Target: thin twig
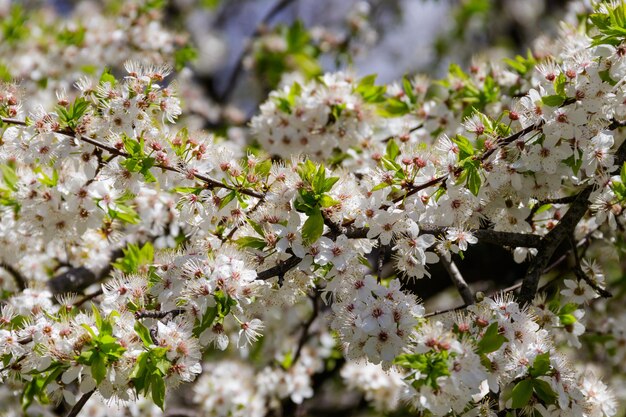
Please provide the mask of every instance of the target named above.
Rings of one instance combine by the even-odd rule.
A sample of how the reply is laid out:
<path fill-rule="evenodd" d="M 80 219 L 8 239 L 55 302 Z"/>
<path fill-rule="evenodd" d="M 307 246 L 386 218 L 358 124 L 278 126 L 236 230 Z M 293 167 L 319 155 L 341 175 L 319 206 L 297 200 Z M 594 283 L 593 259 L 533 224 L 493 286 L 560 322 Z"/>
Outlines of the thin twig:
<path fill-rule="evenodd" d="M 186 310 L 182 309 L 175 309 L 167 311 L 149 311 L 143 310 L 135 312 L 135 318 L 137 319 L 150 318 L 161 319 L 165 318 L 172 319 L 181 314 L 185 313 Z"/>
<path fill-rule="evenodd" d="M 103 294 L 103 289 L 101 288 L 91 294 L 87 295 L 80 299 L 76 301 L 73 305 L 74 307 L 78 307 L 85 303 L 86 302 L 91 300 L 97 297 L 98 296 Z"/>
<path fill-rule="evenodd" d="M 583 280 L 585 282 L 595 291 L 604 298 L 611 298 L 612 296 L 611 292 L 599 286 L 597 283 L 590 279 L 588 275 L 583 271 L 580 257 L 578 253 L 577 246 L 574 240 L 573 236 L 570 235 L 570 243 L 572 247 L 572 251 L 574 255 L 575 263 L 575 268 L 574 270 L 575 274 L 579 280 Z"/>
<path fill-rule="evenodd" d="M 486 151 L 481 155 L 476 157 L 477 160 L 484 161 L 496 150 L 513 142 L 528 133 L 540 129 L 544 122 L 540 121 L 498 141 L 497 146 Z M 397 203 L 402 201 L 406 198 L 422 190 L 435 185 L 448 179 L 450 174 L 445 174 L 435 178 L 425 183 L 416 186 L 410 185 L 408 186 L 409 190 L 407 193 L 394 199 L 392 203 Z M 464 168 L 457 166 L 452 172 L 456 175 L 460 174 Z"/>
<path fill-rule="evenodd" d="M 301 259 L 295 255 L 293 255 L 286 260 L 281 262 L 277 265 L 264 271 L 258 273 L 256 280 L 267 280 L 279 276 L 283 275 L 290 270 L 296 266 L 300 263 Z"/>
<path fill-rule="evenodd" d="M 315 295 L 311 297 L 313 308 L 311 315 L 303 327 L 296 351 L 293 358 L 292 363 L 295 364 L 298 360 L 301 354 L 303 348 L 306 342 L 309 338 L 309 331 L 311 326 L 317 317 L 319 310 L 318 301 L 319 297 L 317 292 Z"/>
<path fill-rule="evenodd" d="M 470 305 L 475 302 L 475 298 L 473 293 L 471 289 L 463 277 L 455 263 L 452 260 L 450 252 L 443 250 L 440 253 L 440 259 L 442 264 L 450 276 L 451 279 L 461 296 L 466 305 Z"/>
<path fill-rule="evenodd" d="M 78 401 L 72 408 L 68 414 L 67 417 L 76 417 L 82 409 L 93 394 L 94 394 L 95 390 L 92 390 L 82 395 L 80 399 Z"/>
<path fill-rule="evenodd" d="M 8 263 L 3 262 L 0 263 L 0 267 L 6 270 L 13 278 L 16 284 L 22 292 L 26 287 L 27 280 L 21 272 Z"/>
<path fill-rule="evenodd" d="M 7 364 L 7 365 L 0 369 L 0 374 L 5 371 L 13 367 L 26 358 L 26 355 L 23 355 L 19 357 L 12 363 Z"/>
<path fill-rule="evenodd" d="M 256 198 L 263 199 L 264 195 L 252 190 L 244 188 L 231 186 L 209 177 L 203 174 L 195 172 L 187 173 L 180 168 L 170 166 L 161 164 L 155 164 L 154 167 L 164 170 L 178 173 L 184 175 L 190 175 L 206 183 L 209 188 L 223 188 Z M 94 138 L 76 135 L 74 131 L 67 129 L 55 131 L 56 133 L 79 140 L 92 145 L 98 148 L 105 150 L 113 155 L 129 158 L 129 154 L 105 143 L 101 142 Z M 4 123 L 24 126 L 28 125 L 23 121 L 6 118 L 0 118 Z"/>
<path fill-rule="evenodd" d="M 380 247 L 379 249 L 377 263 L 377 282 L 380 283 L 382 279 L 382 276 L 385 259 L 388 247 L 388 245 L 382 245 L 379 240 Z"/>
<path fill-rule="evenodd" d="M 407 131 L 399 135 L 391 135 L 382 140 L 383 143 L 386 143 L 390 141 L 395 138 L 399 137 L 405 134 L 409 134 L 414 132 L 418 130 L 424 126 L 424 124 L 423 123 L 419 123 L 421 124 L 415 126 Z"/>

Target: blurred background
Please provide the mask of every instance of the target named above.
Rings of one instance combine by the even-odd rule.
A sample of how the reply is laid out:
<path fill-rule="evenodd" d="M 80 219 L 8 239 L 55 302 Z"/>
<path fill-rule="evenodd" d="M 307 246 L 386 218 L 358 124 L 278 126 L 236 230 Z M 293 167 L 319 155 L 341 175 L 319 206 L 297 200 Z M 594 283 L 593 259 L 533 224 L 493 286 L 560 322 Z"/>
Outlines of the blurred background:
<path fill-rule="evenodd" d="M 474 56 L 513 56 L 519 53 L 524 54 L 540 35 L 551 36 L 558 26 L 557 22 L 565 18 L 572 18 L 583 3 L 564 0 L 312 0 L 186 0 L 156 1 L 152 3 L 165 3 L 165 22 L 173 28 L 190 34 L 192 44 L 197 54 L 191 65 L 196 76 L 210 98 L 220 105 L 232 105 L 248 114 L 277 86 L 283 75 L 298 72 L 310 77 L 324 72 L 349 69 L 358 75 L 378 74 L 378 82 L 387 83 L 405 76 L 420 73 L 436 76 L 443 74 L 449 62 L 456 62 L 467 68 Z M 70 15 L 78 8 L 87 8 L 88 2 L 54 0 L 47 3 L 60 14 Z M 23 1 L 25 7 L 41 7 L 41 1 Z M 106 7 L 117 7 L 114 1 L 105 1 Z"/>

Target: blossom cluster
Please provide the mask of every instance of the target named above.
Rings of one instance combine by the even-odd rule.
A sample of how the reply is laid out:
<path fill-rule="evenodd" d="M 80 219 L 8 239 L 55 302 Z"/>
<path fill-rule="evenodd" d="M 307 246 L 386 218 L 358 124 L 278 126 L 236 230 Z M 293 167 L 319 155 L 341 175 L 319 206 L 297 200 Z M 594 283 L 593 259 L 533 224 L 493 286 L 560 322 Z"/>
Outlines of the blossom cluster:
<path fill-rule="evenodd" d="M 617 411 L 613 394 L 597 376 L 577 370 L 563 352 L 583 346 L 587 317 L 595 324 L 598 298 L 610 296 L 610 283 L 592 244 L 615 249 L 622 246 L 626 197 L 626 83 L 623 30 L 626 5 L 601 3 L 589 18 L 587 31 L 571 27 L 539 56 L 511 60 L 507 65 L 479 62 L 467 73 L 452 64 L 446 78 L 434 82 L 418 75 L 387 86 L 376 85 L 374 76 L 360 78 L 344 71 L 282 86 L 269 97 L 249 124 L 250 146 L 187 126 L 168 59 L 158 59 L 176 42 L 147 9 L 133 6 L 120 19 L 69 31 L 86 37 L 71 48 L 50 50 L 45 61 L 68 49 L 79 50 L 92 63 L 112 52 L 79 46 L 111 46 L 96 35 L 131 20 L 135 47 L 154 59 L 123 61 L 125 54 L 116 54 L 112 66 L 125 68 L 123 77 L 104 67 L 57 79 L 55 100 L 40 100 L 38 78 L 0 84 L 0 266 L 3 270 L 0 318 L 0 395 L 11 386 L 26 411 L 52 403 L 81 408 L 92 394 L 113 402 L 151 401 L 162 410 L 182 383 L 194 383 L 193 400 L 208 416 L 265 415 L 301 405 L 314 396 L 321 378 L 340 374 L 348 388 L 359 392 L 379 411 L 401 410 L 405 405 L 432 415 L 487 415 L 614 416 Z M 472 292 L 455 263 L 483 241 L 511 249 L 516 262 L 528 261 L 528 271 L 520 284 L 493 298 Z M 464 302 L 455 314 L 427 313 L 411 286 L 431 273 L 433 264 L 442 263 Z M 564 241 L 575 266 L 546 284 L 558 290 L 540 293 L 540 279 Z M 619 315 L 603 330 L 615 347 L 610 353 L 616 366 L 623 355 L 624 321 Z M 20 44 L 28 51 L 36 36 Z M 17 49 L 15 55 L 38 57 Z M 149 36 L 155 30 L 165 39 Z"/>

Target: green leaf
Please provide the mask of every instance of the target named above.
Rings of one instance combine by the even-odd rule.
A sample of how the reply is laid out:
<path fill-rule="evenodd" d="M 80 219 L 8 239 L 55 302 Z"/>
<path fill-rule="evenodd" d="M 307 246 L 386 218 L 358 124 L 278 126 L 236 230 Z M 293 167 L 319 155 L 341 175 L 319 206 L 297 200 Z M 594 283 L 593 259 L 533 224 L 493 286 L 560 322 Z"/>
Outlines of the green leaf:
<path fill-rule="evenodd" d="M 396 157 L 400 154 L 400 150 L 398 146 L 395 141 L 392 139 L 388 141 L 386 148 L 386 155 L 385 153 L 386 158 L 390 160 L 391 161 L 395 161 Z"/>
<path fill-rule="evenodd" d="M 409 106 L 403 101 L 394 97 L 390 97 L 385 102 L 381 103 L 382 105 L 378 112 L 385 117 L 394 117 L 404 115 L 410 112 Z"/>
<path fill-rule="evenodd" d="M 321 211 L 317 210 L 310 214 L 308 218 L 305 222 L 302 228 L 302 234 L 303 240 L 307 243 L 314 243 L 320 238 L 323 233 L 324 224 L 324 220 Z"/>
<path fill-rule="evenodd" d="M 318 168 L 315 174 L 311 183 L 312 188 L 315 193 L 322 194 L 324 190 L 326 175 L 325 168 L 322 163 Z"/>
<path fill-rule="evenodd" d="M 283 369 L 289 369 L 293 363 L 293 359 L 294 359 L 292 350 L 286 353 L 281 363 L 281 365 Z"/>
<path fill-rule="evenodd" d="M 543 401 L 547 405 L 556 403 L 558 397 L 551 387 L 549 383 L 543 380 L 539 379 L 533 379 L 532 382 L 534 391 L 539 399 Z"/>
<path fill-rule="evenodd" d="M 165 383 L 163 378 L 159 376 L 154 376 L 151 381 L 152 389 L 151 391 L 152 399 L 157 406 L 162 410 L 164 409 L 165 389 Z"/>
<path fill-rule="evenodd" d="M 567 82 L 567 78 L 564 73 L 560 73 L 556 79 L 554 81 L 554 88 L 557 95 L 561 97 L 565 97 L 566 95 L 565 90 L 565 86 Z"/>
<path fill-rule="evenodd" d="M 11 165 L 5 164 L 0 164 L 0 171 L 2 172 L 3 178 L 5 183 L 11 190 L 16 191 L 18 190 L 17 184 L 19 179 L 14 169 Z"/>
<path fill-rule="evenodd" d="M 410 81 L 405 74 L 402 79 L 403 90 L 406 95 L 409 99 L 411 103 L 415 104 L 417 100 L 413 87 Z"/>
<path fill-rule="evenodd" d="M 263 178 L 267 177 L 270 172 L 272 167 L 272 163 L 271 159 L 267 159 L 255 165 L 255 172 L 262 178 Z"/>
<path fill-rule="evenodd" d="M 546 96 L 542 97 L 542 101 L 545 105 L 553 107 L 558 107 L 562 105 L 565 100 L 565 97 L 560 95 L 549 95 L 551 96 Z"/>
<path fill-rule="evenodd" d="M 512 409 L 521 408 L 525 407 L 528 403 L 532 395 L 533 389 L 533 384 L 532 380 L 526 379 L 519 382 L 515 386 L 512 391 Z"/>
<path fill-rule="evenodd" d="M 105 68 L 102 73 L 100 77 L 99 82 L 101 84 L 109 83 L 113 87 L 116 83 L 116 79 L 111 73 L 109 68 Z"/>
<path fill-rule="evenodd" d="M 202 332 L 212 325 L 214 321 L 217 316 L 217 307 L 208 307 L 200 321 L 196 321 L 193 331 L 194 336 L 198 337 Z"/>
<path fill-rule="evenodd" d="M 568 303 L 562 306 L 559 310 L 559 314 L 567 314 L 572 313 L 577 310 L 578 310 L 580 306 L 576 303 L 575 303 L 571 302 L 573 303 Z"/>
<path fill-rule="evenodd" d="M 506 338 L 498 333 L 498 323 L 494 321 L 487 329 L 484 334 L 482 339 L 478 343 L 478 354 L 485 354 L 497 351 L 504 343 L 508 341 Z"/>
<path fill-rule="evenodd" d="M 194 47 L 188 44 L 178 49 L 174 52 L 174 57 L 175 67 L 176 71 L 180 71 L 188 64 L 193 61 L 197 59 L 198 55 L 197 51 Z"/>
<path fill-rule="evenodd" d="M 559 318 L 560 321 L 563 326 L 567 326 L 572 325 L 578 321 L 576 317 L 574 315 L 570 314 L 561 314 L 560 313 Z"/>
<path fill-rule="evenodd" d="M 220 210 L 230 203 L 230 202 L 234 200 L 237 194 L 235 190 L 233 190 L 224 197 L 222 199 L 219 204 L 219 208 Z"/>
<path fill-rule="evenodd" d="M 545 375 L 549 372 L 551 367 L 550 362 L 550 354 L 551 353 L 547 352 L 536 356 L 533 365 L 529 370 L 530 375 L 535 378 Z"/>
<path fill-rule="evenodd" d="M 467 187 L 476 197 L 480 191 L 481 183 L 481 178 L 478 169 L 472 166 L 472 168 L 467 169 Z"/>
<path fill-rule="evenodd" d="M 386 181 L 375 186 L 371 189 L 372 192 L 375 191 L 386 188 L 392 186 L 388 183 Z"/>
<path fill-rule="evenodd" d="M 329 177 L 324 180 L 324 184 L 321 192 L 323 193 L 327 192 L 331 190 L 335 183 L 339 181 L 340 177 Z"/>
<path fill-rule="evenodd" d="M 475 154 L 475 150 L 472 144 L 469 139 L 461 135 L 457 135 L 451 139 L 458 147 L 460 152 L 459 153 L 459 161 L 466 159 L 466 158 Z"/>
<path fill-rule="evenodd" d="M 340 203 L 340 201 L 334 199 L 328 195 L 322 195 L 319 201 L 321 206 L 325 208 L 331 207 L 336 205 Z"/>
<path fill-rule="evenodd" d="M 245 236 L 235 240 L 235 243 L 241 247 L 248 247 L 261 250 L 266 246 L 266 241 L 263 239 L 255 237 Z"/>
<path fill-rule="evenodd" d="M 137 321 L 136 320 L 134 327 L 135 332 L 138 334 L 143 343 L 145 347 L 149 347 L 154 344 L 148 328 L 144 326 L 141 322 Z"/>
<path fill-rule="evenodd" d="M 139 214 L 131 207 L 123 204 L 118 203 L 116 211 L 110 208 L 108 213 L 110 217 L 114 219 L 118 219 L 126 223 L 133 224 L 138 224 L 140 220 Z"/>
<path fill-rule="evenodd" d="M 106 364 L 105 357 L 101 354 L 96 351 L 93 354 L 91 358 L 91 372 L 94 379 L 98 385 L 99 385 L 106 376 L 107 369 Z"/>

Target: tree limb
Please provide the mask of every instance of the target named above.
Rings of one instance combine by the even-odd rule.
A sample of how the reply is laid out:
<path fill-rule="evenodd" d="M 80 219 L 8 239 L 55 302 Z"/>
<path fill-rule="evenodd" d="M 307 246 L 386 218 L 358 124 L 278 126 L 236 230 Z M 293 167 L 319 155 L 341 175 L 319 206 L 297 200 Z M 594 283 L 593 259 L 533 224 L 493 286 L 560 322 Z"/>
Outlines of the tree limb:
<path fill-rule="evenodd" d="M 463 277 L 455 263 L 452 260 L 450 252 L 443 250 L 440 253 L 440 259 L 442 264 L 450 276 L 453 283 L 457 289 L 466 305 L 470 305 L 475 302 L 475 298 L 473 293 L 471 289 Z"/>
<path fill-rule="evenodd" d="M 78 401 L 72 408 L 68 414 L 67 417 L 76 417 L 80 412 L 92 395 L 94 394 L 95 390 L 92 390 L 82 395 L 80 399 Z"/>
<path fill-rule="evenodd" d="M 537 255 L 533 258 L 523 281 L 519 297 L 520 303 L 531 303 L 536 294 L 540 277 L 551 259 L 556 249 L 561 243 L 565 239 L 572 234 L 576 226 L 586 213 L 589 206 L 589 198 L 596 186 L 592 184 L 587 186 L 577 197 L 559 223 L 543 239 L 538 249 Z M 626 159 L 626 141 L 624 141 L 617 150 L 615 161 L 618 166 L 617 173 Z"/>
<path fill-rule="evenodd" d="M 13 278 L 18 288 L 23 291 L 26 287 L 27 280 L 21 272 L 8 263 L 2 262 L 0 265 L 0 267 L 6 270 Z"/>

